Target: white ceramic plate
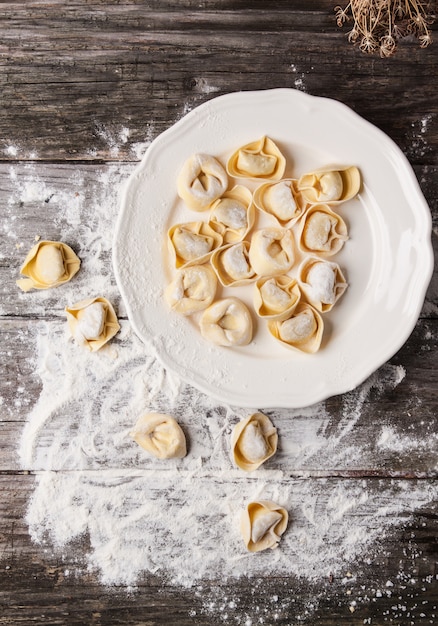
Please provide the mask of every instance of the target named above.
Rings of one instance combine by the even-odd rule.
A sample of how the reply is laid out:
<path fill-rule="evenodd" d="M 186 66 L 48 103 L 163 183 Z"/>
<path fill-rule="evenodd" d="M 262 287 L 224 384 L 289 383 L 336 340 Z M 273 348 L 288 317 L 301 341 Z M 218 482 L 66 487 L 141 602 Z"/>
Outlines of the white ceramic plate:
<path fill-rule="evenodd" d="M 356 387 L 400 348 L 411 333 L 420 312 L 433 267 L 430 213 L 411 167 L 401 151 L 385 134 L 337 101 L 311 96 L 295 90 L 277 89 L 265 91 L 234 93 L 218 97 L 198 107 L 154 140 L 138 167 L 126 183 L 115 233 L 113 257 L 116 278 L 133 327 L 141 339 L 156 351 L 163 364 L 191 384 L 222 402 L 247 407 L 302 407 Z M 325 315 L 325 334 L 321 351 L 311 356 L 285 349 L 268 336 L 263 324 L 258 322 L 254 339 L 249 346 L 235 349 L 216 347 L 202 338 L 194 321 L 170 311 L 163 298 L 163 290 L 173 275 L 166 243 L 166 233 L 171 224 L 208 218 L 184 207 L 176 192 L 176 179 L 184 161 L 195 152 L 205 152 L 216 156 L 224 163 L 233 150 L 264 135 L 273 138 L 285 154 L 288 164 L 285 176 L 296 177 L 315 168 L 332 164 L 355 164 L 360 168 L 364 183 L 359 197 L 335 208 L 348 224 L 350 239 L 334 260 L 342 266 L 350 287 L 331 312 Z M 236 287 L 232 292 L 251 305 L 253 286 Z"/>

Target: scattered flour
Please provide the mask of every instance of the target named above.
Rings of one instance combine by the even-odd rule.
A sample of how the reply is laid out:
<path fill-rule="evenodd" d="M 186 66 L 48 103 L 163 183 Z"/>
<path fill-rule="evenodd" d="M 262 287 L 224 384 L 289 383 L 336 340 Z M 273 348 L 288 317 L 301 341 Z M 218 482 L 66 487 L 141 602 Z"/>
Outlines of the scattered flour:
<path fill-rule="evenodd" d="M 27 517 L 31 536 L 39 544 L 48 540 L 60 549 L 69 542 L 88 534 L 90 538 L 89 565 L 107 585 L 135 585 L 144 573 L 159 573 L 174 583 L 193 588 L 201 580 L 246 576 L 257 577 L 269 573 L 313 580 L 342 572 L 347 564 L 366 554 L 369 558 L 388 531 L 399 523 L 397 513 L 413 511 L 430 502 L 437 493 L 430 487 L 410 485 L 409 481 L 367 483 L 351 480 L 290 478 L 288 456 L 274 457 L 265 468 L 248 475 L 233 467 L 229 453 L 230 433 L 235 423 L 247 411 L 217 404 L 202 393 L 176 379 L 145 351 L 125 320 L 117 340 L 94 355 L 68 341 L 63 323 L 41 322 L 35 333 L 36 350 L 35 365 L 43 383 L 42 393 L 25 426 L 19 451 L 22 467 L 36 472 L 37 478 Z M 256 558 L 245 550 L 239 531 L 239 518 L 245 502 L 257 498 L 271 499 L 288 508 L 292 521 L 279 549 Z M 185 459 L 163 462 L 149 457 L 128 435 L 138 416 L 147 411 L 169 412 L 177 418 L 187 436 L 190 451 Z M 280 432 L 281 442 L 286 449 L 294 440 L 293 415 L 282 410 L 269 413 Z M 325 412 L 322 404 L 307 410 L 307 419 Z M 364 401 L 362 392 L 349 394 L 351 403 Z M 319 444 L 323 447 L 334 446 L 332 437 Z M 379 382 L 387 388 L 388 369 Z M 300 455 L 301 462 L 309 452 Z"/>
<path fill-rule="evenodd" d="M 219 404 L 175 377 L 148 353 L 123 318 L 119 335 L 98 353 L 90 354 L 69 340 L 64 319 L 37 322 L 28 337 L 34 370 L 41 382 L 41 395 L 27 418 L 18 450 L 22 468 L 36 473 L 36 486 L 26 515 L 32 540 L 61 552 L 73 541 L 89 536 L 88 569 L 98 572 L 103 584 L 134 586 L 151 572 L 193 590 L 203 601 L 203 611 L 220 623 L 258 624 L 245 609 L 240 610 L 238 597 L 215 596 L 214 580 L 248 576 L 261 599 L 260 580 L 267 575 L 291 575 L 311 586 L 332 575 L 344 575 L 349 564 L 371 563 L 387 534 L 436 498 L 438 489 L 409 481 L 366 481 L 318 478 L 312 469 L 357 468 L 367 459 L 366 447 L 351 436 L 362 419 L 365 404 L 400 385 L 407 374 L 402 366 L 385 365 L 356 390 L 341 397 L 341 416 L 334 419 L 326 402 L 300 410 L 267 410 L 280 433 L 280 452 L 260 470 L 248 475 L 233 467 L 229 454 L 230 434 L 235 423 L 250 411 Z M 61 294 L 69 303 L 95 294 L 118 300 L 110 262 L 113 226 L 118 210 L 118 189 L 133 168 L 129 165 L 96 169 L 91 180 L 82 170 L 69 177 L 69 186 L 42 178 L 33 166 L 10 168 L 9 216 L 4 226 L 7 241 L 17 245 L 14 226 L 17 203 L 55 203 L 58 208 L 57 227 L 61 239 L 78 243 L 83 264 L 77 281 L 65 286 Z M 247 500 L 256 498 L 273 499 L 290 511 L 291 522 L 278 550 L 253 556 L 246 552 L 238 530 L 240 513 Z M 147 411 L 169 412 L 177 418 L 188 438 L 188 457 L 164 462 L 150 458 L 128 435 L 138 416 Z M 403 452 L 410 443 L 390 426 L 383 426 L 375 448 Z M 281 594 L 265 599 L 266 620 L 281 618 L 296 599 L 283 600 Z M 110 132 L 102 128 L 97 133 L 115 149 L 129 140 L 129 130 L 121 128 Z M 26 295 L 36 314 L 45 311 L 54 294 L 39 292 Z M 307 598 L 297 622 L 305 621 L 318 605 Z M 135 155 L 147 147 L 149 140 L 132 148 Z M 119 316 L 125 315 L 120 301 Z"/>

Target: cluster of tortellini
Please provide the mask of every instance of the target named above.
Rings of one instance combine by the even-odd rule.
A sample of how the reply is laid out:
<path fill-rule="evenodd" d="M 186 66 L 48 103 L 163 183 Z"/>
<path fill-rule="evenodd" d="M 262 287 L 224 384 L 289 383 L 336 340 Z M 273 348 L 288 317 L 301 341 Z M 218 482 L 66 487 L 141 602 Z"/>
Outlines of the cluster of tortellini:
<path fill-rule="evenodd" d="M 277 430 L 268 417 L 262 413 L 254 413 L 236 424 L 232 432 L 231 441 L 231 455 L 234 462 L 240 469 L 249 472 L 255 470 L 276 453 L 278 441 Z M 137 444 L 157 459 L 181 459 L 187 455 L 187 447 L 185 434 L 178 422 L 170 414 L 151 412 L 140 416 L 135 425 L 129 434 Z M 277 546 L 288 522 L 288 513 L 284 508 L 271 501 L 258 500 L 247 503 L 241 519 L 241 532 L 245 545 L 250 552 L 256 552 Z"/>
<path fill-rule="evenodd" d="M 330 310 L 346 290 L 347 283 L 340 266 L 331 259 L 343 246 L 348 237 L 347 226 L 334 207 L 357 196 L 361 185 L 361 174 L 356 166 L 328 167 L 307 173 L 296 179 L 283 177 L 287 160 L 271 138 L 263 137 L 236 150 L 227 161 L 226 168 L 213 156 L 201 153 L 192 155 L 184 164 L 177 180 L 177 191 L 187 208 L 196 212 L 208 212 L 208 219 L 174 224 L 167 232 L 168 242 L 174 263 L 174 277 L 165 290 L 165 297 L 171 309 L 185 316 L 194 315 L 203 337 L 220 346 L 244 346 L 252 341 L 254 327 L 249 307 L 241 300 L 223 289 L 254 283 L 253 307 L 258 318 L 265 320 L 269 334 L 283 346 L 306 353 L 314 353 L 320 348 L 324 327 L 322 314 Z M 262 215 L 267 216 L 272 225 L 256 229 L 257 218 Z M 237 184 L 230 186 L 230 177 L 238 180 L 246 179 L 247 185 Z"/>
<path fill-rule="evenodd" d="M 16 281 L 19 288 L 26 292 L 32 289 L 47 289 L 61 285 L 71 280 L 79 270 L 81 264 L 80 260 L 73 250 L 66 243 L 46 240 L 42 240 L 32 247 L 25 259 L 19 272 L 26 277 Z M 69 330 L 75 341 L 93 352 L 98 350 L 114 336 L 120 328 L 114 308 L 105 297 L 97 297 L 84 300 L 65 308 Z"/>

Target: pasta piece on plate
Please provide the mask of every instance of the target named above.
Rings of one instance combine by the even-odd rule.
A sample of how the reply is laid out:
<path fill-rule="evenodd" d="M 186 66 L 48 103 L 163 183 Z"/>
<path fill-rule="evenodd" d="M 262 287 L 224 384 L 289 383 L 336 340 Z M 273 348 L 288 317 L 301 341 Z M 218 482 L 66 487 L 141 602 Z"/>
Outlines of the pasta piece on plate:
<path fill-rule="evenodd" d="M 318 351 L 321 344 L 324 326 L 321 315 L 309 304 L 300 302 L 290 317 L 284 320 L 268 320 L 268 329 L 271 335 L 284 346 L 291 349 L 311 354 Z"/>
<path fill-rule="evenodd" d="M 212 227 L 223 235 L 223 243 L 234 243 L 243 240 L 253 225 L 255 214 L 251 191 L 247 188 L 241 185 L 237 185 L 228 191 L 212 205 L 209 222 Z"/>
<path fill-rule="evenodd" d="M 290 316 L 300 301 L 301 293 L 297 281 L 286 274 L 272 277 L 263 277 L 258 279 L 255 284 L 254 299 L 254 305 L 255 311 L 259 317 L 267 319 L 273 318 L 278 319 L 285 318 Z"/>
<path fill-rule="evenodd" d="M 298 277 L 300 288 L 306 297 L 307 301 L 319 311 L 324 313 L 331 310 L 336 302 L 343 294 L 347 288 L 347 283 L 341 269 L 338 264 L 325 260 L 313 257 L 304 259 L 298 270 Z"/>
<path fill-rule="evenodd" d="M 285 158 L 273 140 L 268 137 L 264 136 L 259 140 L 246 144 L 233 153 L 227 163 L 227 170 L 230 176 L 260 179 L 277 180 L 283 176 L 286 164 Z"/>
<path fill-rule="evenodd" d="M 171 309 L 183 315 L 190 315 L 196 312 L 204 309 L 212 303 L 215 296 L 217 285 L 217 279 L 215 274 L 211 267 L 207 265 L 192 265 L 179 270 L 174 278 L 165 291 L 165 297 Z"/>
<path fill-rule="evenodd" d="M 282 227 L 291 227 L 302 215 L 307 205 L 300 194 L 295 188 L 296 181 L 292 179 L 284 179 L 274 183 L 266 183 L 258 187 L 254 193 L 254 203 L 258 209 L 265 213 L 273 216 Z"/>
<path fill-rule="evenodd" d="M 330 209 L 328 205 L 322 204 L 310 207 L 301 219 L 298 231 L 298 240 L 300 249 L 304 252 L 312 254 L 317 253 L 323 256 L 328 257 L 333 255 L 340 251 L 348 237 L 347 227 L 343 219 L 337 214 Z"/>
<path fill-rule="evenodd" d="M 170 248 L 174 256 L 176 268 L 181 268 L 186 266 L 195 264 L 199 265 L 208 259 L 212 252 L 222 244 L 222 236 L 212 228 L 205 222 L 191 222 L 174 225 L 168 232 L 168 240 Z"/>
<path fill-rule="evenodd" d="M 226 190 L 228 186 L 228 178 L 225 170 L 218 160 L 214 157 L 207 154 L 200 153 L 193 155 L 186 160 L 181 170 L 177 180 L 177 188 L 178 194 L 183 200 L 189 209 L 196 211 L 203 211 L 210 207 L 214 201 L 218 199 Z"/>
<path fill-rule="evenodd" d="M 221 346 L 241 346 L 246 345 L 252 340 L 253 330 L 252 318 L 248 309 L 242 301 L 234 297 L 229 297 L 214 302 L 203 312 L 200 321 L 200 330 L 203 337 L 211 342 Z"/>
<path fill-rule="evenodd" d="M 267 276 L 285 273 L 290 270 L 294 262 L 294 246 L 292 233 L 289 229 L 275 228 L 264 228 L 253 233 L 249 251 L 249 257 L 252 267 L 259 276 Z"/>
<path fill-rule="evenodd" d="M 249 248 L 249 242 L 243 241 L 238 243 L 230 244 L 220 248 L 213 253 L 211 259 L 211 264 L 220 282 L 224 286 L 235 286 L 247 283 L 255 280 L 256 274 L 251 265 L 248 254 Z"/>
<path fill-rule="evenodd" d="M 297 183 L 297 188 L 302 194 L 306 201 L 313 203 L 323 203 L 338 204 L 351 199 L 359 192 L 361 184 L 361 177 L 359 169 L 354 166 L 350 166 L 336 169 L 325 168 L 316 170 L 300 177 Z"/>

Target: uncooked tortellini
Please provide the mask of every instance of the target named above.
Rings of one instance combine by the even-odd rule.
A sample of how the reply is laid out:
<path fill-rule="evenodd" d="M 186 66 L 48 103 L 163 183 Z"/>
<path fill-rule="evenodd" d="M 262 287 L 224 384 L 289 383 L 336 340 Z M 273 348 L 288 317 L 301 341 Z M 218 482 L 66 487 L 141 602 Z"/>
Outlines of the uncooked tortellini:
<path fill-rule="evenodd" d="M 313 354 L 323 346 L 324 314 L 330 311 L 348 287 L 343 271 L 331 258 L 341 250 L 348 239 L 347 224 L 334 207 L 359 195 L 362 182 L 361 173 L 355 165 L 324 167 L 309 171 L 298 178 L 286 171 L 286 159 L 280 147 L 269 136 L 263 135 L 258 139 L 242 145 L 226 156 L 226 170 L 214 156 L 203 153 L 193 154 L 184 164 L 177 181 L 178 193 L 188 208 L 198 211 L 208 210 L 208 215 L 201 221 L 173 224 L 168 231 L 168 243 L 177 272 L 165 290 L 165 298 L 172 309 L 184 315 L 193 314 L 202 336 L 216 345 L 230 347 L 245 346 L 251 342 L 257 329 L 251 349 L 263 350 L 266 334 L 282 346 L 302 353 Z M 251 313 L 245 304 L 251 296 L 249 283 L 254 283 Z M 252 420 L 243 438 L 256 427 Z M 258 462 L 251 457 L 249 464 L 255 468 Z M 251 315 L 256 313 L 255 328 Z M 238 297 L 228 296 L 234 292 Z"/>
<path fill-rule="evenodd" d="M 286 161 L 283 155 L 275 143 L 269 137 L 263 136 L 261 139 L 250 143 L 238 149 L 229 159 L 227 165 L 227 170 L 230 175 L 236 177 L 254 178 L 259 179 L 277 180 L 281 178 L 285 169 Z"/>
<path fill-rule="evenodd" d="M 241 185 L 237 185 L 230 190 L 226 192 L 212 205 L 210 215 L 209 224 L 216 230 L 221 233 L 225 244 L 241 241 L 252 227 L 254 222 L 255 212 L 254 206 L 252 200 L 252 194 L 249 189 Z"/>
<path fill-rule="evenodd" d="M 252 266 L 256 273 L 260 276 L 272 275 L 285 273 L 290 270 L 294 262 L 294 246 L 292 233 L 289 229 L 275 228 L 264 228 L 253 233 L 249 251 L 249 258 Z"/>
<path fill-rule="evenodd" d="M 176 276 L 168 286 L 165 293 L 168 304 L 175 311 L 184 315 L 190 315 L 196 312 L 204 309 L 212 303 L 216 292 L 217 280 L 215 273 L 209 265 L 192 265 L 179 270 Z"/>
<path fill-rule="evenodd" d="M 241 346 L 246 345 L 252 340 L 253 328 L 252 319 L 249 310 L 243 302 L 233 296 L 214 302 L 203 312 L 200 321 L 200 328 L 202 336 L 206 339 L 220 346 Z"/>
<path fill-rule="evenodd" d="M 180 268 L 192 264 L 200 264 L 208 258 L 214 249 L 218 248 L 222 242 L 222 236 L 214 230 L 205 222 L 192 222 L 174 225 L 168 232 L 168 239 L 170 247 L 174 255 L 176 268 Z"/>
<path fill-rule="evenodd" d="M 271 501 L 261 500 L 248 503 L 241 519 L 241 532 L 245 545 L 250 552 L 258 552 L 269 548 L 273 549 L 277 547 L 280 541 L 282 535 L 286 530 L 288 522 L 288 513 L 284 508 Z"/>
<path fill-rule="evenodd" d="M 295 181 L 292 179 L 285 179 L 274 183 L 266 183 L 260 186 L 254 193 L 254 204 L 262 211 L 275 217 L 281 226 L 292 226 L 302 214 L 306 206 L 300 194 L 294 188 Z"/>
<path fill-rule="evenodd" d="M 297 187 L 307 201 L 313 203 L 333 203 L 337 204 L 348 200 L 352 198 L 358 193 L 361 183 L 360 173 L 357 167 L 353 166 L 349 167 L 334 169 L 323 168 L 301 176 L 297 183 Z"/>
<path fill-rule="evenodd" d="M 305 295 L 308 302 L 321 312 L 326 312 L 330 310 L 346 290 L 347 284 L 344 276 L 338 264 L 317 258 L 311 257 L 304 260 L 298 271 L 299 275 L 300 288 Z"/>
<path fill-rule="evenodd" d="M 159 459 L 182 458 L 186 456 L 187 452 L 186 445 L 186 439 L 184 433 L 176 420 L 170 415 L 158 413 L 149 413 L 139 418 L 130 434 L 137 443 L 148 452 Z"/>
<path fill-rule="evenodd" d="M 61 242 L 47 241 L 41 241 L 29 251 L 19 272 L 28 278 L 16 280 L 18 286 L 24 291 L 28 291 L 33 288 L 36 289 L 45 289 L 57 286 L 67 282 L 77 273 L 80 267 L 80 260 L 71 248 L 67 245 Z"/>
<path fill-rule="evenodd" d="M 268 329 L 272 336 L 276 339 L 283 345 L 288 348 L 311 354 L 316 352 L 319 348 L 321 343 L 324 325 L 321 315 L 311 306 L 306 303 L 299 303 L 291 316 L 284 320 L 272 320 L 268 321 Z"/>
<path fill-rule="evenodd" d="M 186 160 L 178 177 L 177 184 L 178 195 L 183 199 L 188 208 L 197 211 L 202 211 L 206 209 L 218 198 L 226 191 L 228 184 L 228 178 L 225 170 L 218 160 L 212 156 L 207 154 L 194 154 Z"/>
<path fill-rule="evenodd" d="M 287 317 L 291 314 L 298 304 L 300 300 L 301 294 L 297 281 L 286 274 L 272 277 L 263 277 L 258 279 L 255 284 L 254 301 L 254 305 L 257 315 L 265 319 Z"/>
<path fill-rule="evenodd" d="M 94 352 L 98 350 L 105 344 L 119 331 L 120 327 L 113 307 L 109 301 L 101 296 L 93 299 L 87 299 L 65 308 L 69 328 L 72 336 L 78 344 L 83 346 Z"/>
<path fill-rule="evenodd" d="M 249 243 L 245 241 L 237 243 L 231 244 L 220 248 L 214 252 L 211 258 L 211 264 L 219 279 L 220 283 L 224 286 L 235 286 L 249 282 L 255 279 L 256 275 L 249 260 L 248 249 L 249 251 Z"/>
<path fill-rule="evenodd" d="M 242 420 L 234 427 L 232 435 L 231 444 L 233 459 L 237 466 L 246 471 L 251 471 L 256 469 L 263 463 L 276 453 L 278 440 L 277 432 L 275 427 L 267 416 L 261 413 L 255 413 Z"/>
<path fill-rule="evenodd" d="M 299 234 L 299 246 L 303 252 L 312 253 L 318 253 L 324 256 L 331 256 L 339 252 L 348 238 L 348 234 L 346 225 L 342 218 L 331 210 L 327 205 L 313 205 L 303 216 L 301 220 Z"/>

